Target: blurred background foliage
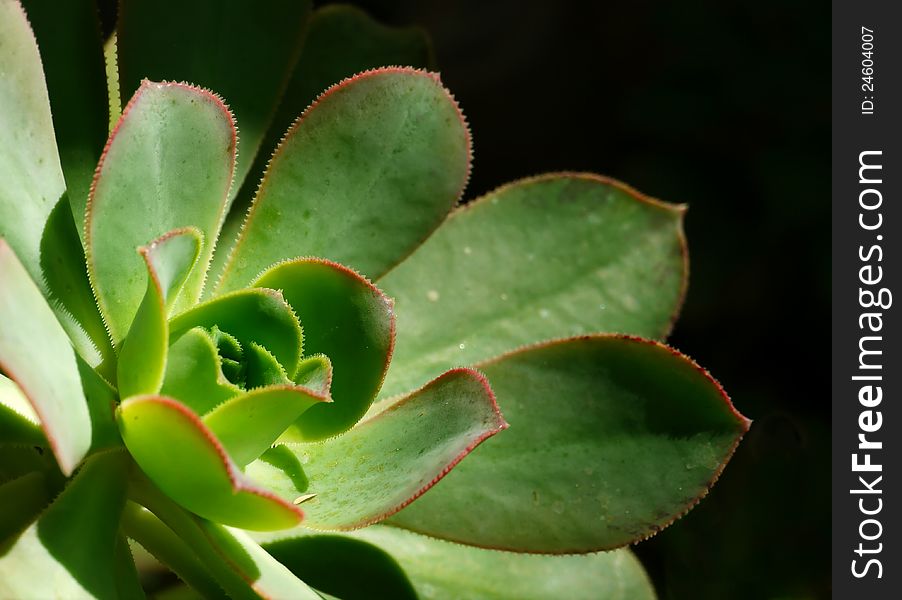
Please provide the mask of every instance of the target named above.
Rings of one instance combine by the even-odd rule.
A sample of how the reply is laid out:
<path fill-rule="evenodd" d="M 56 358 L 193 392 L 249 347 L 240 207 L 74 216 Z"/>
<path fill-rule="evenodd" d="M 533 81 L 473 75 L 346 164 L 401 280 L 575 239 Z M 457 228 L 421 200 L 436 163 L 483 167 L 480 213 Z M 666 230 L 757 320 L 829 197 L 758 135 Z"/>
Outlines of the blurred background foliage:
<path fill-rule="evenodd" d="M 828 5 L 810 0 L 669 3 L 665 1 L 581 2 L 361 0 L 354 3 L 388 25 L 420 25 L 432 36 L 438 68 L 468 116 L 474 135 L 476 162 L 466 198 L 472 199 L 507 181 L 551 170 L 589 170 L 615 177 L 654 197 L 689 205 L 686 226 L 691 256 L 690 287 L 684 310 L 669 342 L 696 359 L 720 379 L 740 409 L 756 422 L 717 485 L 698 507 L 672 527 L 636 547 L 662 598 L 722 599 L 751 598 L 810 599 L 830 596 L 829 390 L 826 376 L 829 349 L 830 237 L 830 14 Z M 101 0 L 107 26 L 114 21 L 115 0 Z"/>

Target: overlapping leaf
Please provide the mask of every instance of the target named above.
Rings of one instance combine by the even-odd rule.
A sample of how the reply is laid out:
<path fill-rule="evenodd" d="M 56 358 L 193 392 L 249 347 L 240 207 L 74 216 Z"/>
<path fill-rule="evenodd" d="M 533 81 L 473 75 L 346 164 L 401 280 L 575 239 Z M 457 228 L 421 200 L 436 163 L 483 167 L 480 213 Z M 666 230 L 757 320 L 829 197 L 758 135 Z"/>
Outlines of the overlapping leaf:
<path fill-rule="evenodd" d="M 612 336 L 589 336 L 527 348 L 478 365 L 492 383 L 510 429 L 480 447 L 431 492 L 390 519 L 390 523 L 424 533 L 477 546 L 532 552 L 567 553 L 609 549 L 639 541 L 657 532 L 694 506 L 717 478 L 749 423 L 736 411 L 718 383 L 692 361 L 666 346 L 635 338 Z"/>
<path fill-rule="evenodd" d="M 214 521 L 248 529 L 262 530 L 287 528 L 299 523 L 303 513 L 292 505 L 257 487 L 245 477 L 209 428 L 189 409 L 174 399 L 158 396 L 136 396 L 122 402 L 117 412 L 122 437 L 132 456 L 144 472 L 171 498 L 192 512 Z"/>
<path fill-rule="evenodd" d="M 329 361 L 332 403 L 314 407 L 301 418 L 293 429 L 292 440 L 322 439 L 346 430 L 362 417 L 378 393 L 388 367 L 394 343 L 394 317 L 391 300 L 365 278 L 341 265 L 320 259 L 297 259 L 279 264 L 266 271 L 254 282 L 255 286 L 280 290 L 303 324 L 306 352 L 326 355 Z"/>
<path fill-rule="evenodd" d="M 47 86 L 60 160 L 65 178 L 71 210 L 77 223 L 83 223 L 89 188 L 108 133 L 108 116 L 107 93 L 100 27 L 96 3 L 92 0 L 69 0 L 65 2 L 46 2 L 42 0 L 22 0 L 37 39 Z"/>
<path fill-rule="evenodd" d="M 29 526 L 11 540 L 11 545 L 0 557 L 0 596 L 10 598 L 41 597 L 80 598 L 85 597 L 116 598 L 116 583 L 111 569 L 97 568 L 98 563 L 106 565 L 112 564 L 116 547 L 119 516 L 124 505 L 128 460 L 122 452 L 108 452 L 92 456 L 70 482 L 62 494 Z"/>
<path fill-rule="evenodd" d="M 174 317 L 170 323 L 170 336 L 174 343 L 182 334 L 196 327 L 203 327 L 209 330 L 216 327 L 237 339 L 244 348 L 255 342 L 269 351 L 284 369 L 289 377 L 295 375 L 303 349 L 303 333 L 297 317 L 280 292 L 266 287 L 242 290 L 221 296 L 196 306 Z"/>
<path fill-rule="evenodd" d="M 7 243 L 0 237 L 0 332 L 0 370 L 16 383 L 30 403 L 38 417 L 62 471 L 69 475 L 87 452 L 91 442 L 92 430 L 88 407 L 83 393 L 74 351 L 65 333 L 39 290 Z"/>
<path fill-rule="evenodd" d="M 227 401 L 204 416 L 203 420 L 228 452 L 230 457 L 240 466 L 244 466 L 257 458 L 272 445 L 287 428 L 312 407 L 328 399 L 305 387 L 281 384 L 258 388 Z"/>
<path fill-rule="evenodd" d="M 66 327 L 70 320 L 76 329 L 66 331 L 76 345 L 79 334 L 82 330 L 87 337 L 88 350 L 81 354 L 94 367 L 101 360 L 112 361 L 113 349 L 95 300 L 88 277 L 84 250 L 70 206 L 68 195 L 63 195 L 47 219 L 40 244 L 40 264 L 47 295 L 55 306 L 62 325 Z"/>
<path fill-rule="evenodd" d="M 292 127 L 273 156 L 237 242 L 220 279 L 219 291 L 234 290 L 248 284 L 264 269 L 281 259 L 312 255 L 336 261 L 371 277 L 381 274 L 408 254 L 443 218 L 461 194 L 469 171 L 470 138 L 460 110 L 434 74 L 407 68 L 386 68 L 362 73 L 325 91 Z"/>
<path fill-rule="evenodd" d="M 33 280 L 40 282 L 39 248 L 44 225 L 52 209 L 65 191 L 65 183 L 59 161 L 48 96 L 38 49 L 24 12 L 17 0 L 0 0 L 0 71 L 3 75 L 0 87 L 0 128 L 5 138 L 0 147 L 0 225 L 0 238 L 4 238 L 19 257 Z"/>
<path fill-rule="evenodd" d="M 223 214 L 232 177 L 237 141 L 234 123 L 228 110 L 218 97 L 209 92 L 183 84 L 145 82 L 132 98 L 110 138 L 96 174 L 88 204 L 86 222 L 86 250 L 89 274 L 100 308 L 113 339 L 117 344 L 124 337 L 138 309 L 145 287 L 145 266 L 134 250 L 169 231 L 186 227 L 197 227 L 203 238 L 200 255 L 175 305 L 177 310 L 192 305 L 199 296 Z"/>
<path fill-rule="evenodd" d="M 306 491 L 317 496 L 304 503 L 306 515 L 305 526 L 317 529 L 346 529 L 360 527 L 376 522 L 401 509 L 434 485 L 479 444 L 507 426 L 499 411 L 488 383 L 478 372 L 459 368 L 445 374 L 421 389 L 387 407 L 343 435 L 315 444 L 287 445 L 297 455 L 311 486 Z"/>
<path fill-rule="evenodd" d="M 652 200 L 619 183 L 593 175 L 561 173 L 523 180 L 503 187 L 453 213 L 446 223 L 416 252 L 377 283 L 398 303 L 398 347 L 382 393 L 385 397 L 411 390 L 449 367 L 482 361 L 523 345 L 565 336 L 608 331 L 656 338 L 667 334 L 679 307 L 686 282 L 686 250 L 681 227 L 682 209 Z"/>
<path fill-rule="evenodd" d="M 223 266 L 234 245 L 247 212 L 269 160 L 282 137 L 294 121 L 315 99 L 319 93 L 346 78 L 369 69 L 392 65 L 404 65 L 419 68 L 431 68 L 433 61 L 428 36 L 421 29 L 388 27 L 374 20 L 364 12 L 350 5 L 326 5 L 316 10 L 309 19 L 300 57 L 293 71 L 272 122 L 252 166 L 237 195 L 224 225 L 210 271 L 211 280 L 217 280 Z"/>
<path fill-rule="evenodd" d="M 170 346 L 161 394 L 177 398 L 199 415 L 203 415 L 226 400 L 242 393 L 241 389 L 225 377 L 222 370 L 222 361 L 217 348 L 207 331 L 197 326 L 185 332 Z"/>
<path fill-rule="evenodd" d="M 118 364 L 118 382 L 120 397 L 126 398 L 132 395 L 157 393 L 162 388 L 169 342 L 169 330 L 168 319 L 170 310 L 198 257 L 202 242 L 200 233 L 195 228 L 187 228 L 167 233 L 139 251 L 147 266 L 147 290 L 133 322 L 120 348 Z"/>
<path fill-rule="evenodd" d="M 310 0 L 258 0 L 254 2 L 233 2 L 224 6 L 219 0 L 195 0 L 187 3 L 176 0 L 123 0 L 120 4 L 118 26 L 118 58 L 122 96 L 128 99 L 138 88 L 142 79 L 187 81 L 216 91 L 228 101 L 241 127 L 242 146 L 236 170 L 236 185 L 241 184 L 255 156 L 278 103 L 299 52 L 303 31 L 311 9 Z"/>
<path fill-rule="evenodd" d="M 573 600 L 655 600 L 654 590 L 641 564 L 629 550 L 624 549 L 611 552 L 582 555 L 552 556 L 500 552 L 458 545 L 383 526 L 376 526 L 346 535 L 367 542 L 383 550 L 396 560 L 410 580 L 420 599 L 459 598 L 463 600 L 544 600 L 552 598 L 565 598 Z M 267 545 L 279 555 L 287 554 L 292 545 L 289 541 L 284 549 L 277 544 Z M 306 574 L 305 566 L 299 565 L 298 575 Z M 528 528 L 529 521 L 520 525 Z"/>

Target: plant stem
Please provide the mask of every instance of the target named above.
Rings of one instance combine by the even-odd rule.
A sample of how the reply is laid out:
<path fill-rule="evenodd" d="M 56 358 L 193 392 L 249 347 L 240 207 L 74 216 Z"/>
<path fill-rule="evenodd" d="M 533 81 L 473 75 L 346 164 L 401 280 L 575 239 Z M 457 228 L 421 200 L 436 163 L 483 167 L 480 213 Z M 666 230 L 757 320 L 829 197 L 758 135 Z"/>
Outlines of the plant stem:
<path fill-rule="evenodd" d="M 181 540 L 183 546 L 193 552 L 195 557 L 215 579 L 228 596 L 236 600 L 244 598 L 259 600 L 259 598 L 241 572 L 237 570 L 238 560 L 229 556 L 227 549 L 214 543 L 202 528 L 196 517 L 192 515 L 177 505 L 157 489 L 155 485 L 136 469 L 132 474 L 128 496 L 135 502 L 147 508 Z"/>
<path fill-rule="evenodd" d="M 223 591 L 191 549 L 156 516 L 133 502 L 128 502 L 122 516 L 122 528 L 125 535 L 133 539 L 175 573 L 184 582 L 207 598 L 223 597 Z"/>

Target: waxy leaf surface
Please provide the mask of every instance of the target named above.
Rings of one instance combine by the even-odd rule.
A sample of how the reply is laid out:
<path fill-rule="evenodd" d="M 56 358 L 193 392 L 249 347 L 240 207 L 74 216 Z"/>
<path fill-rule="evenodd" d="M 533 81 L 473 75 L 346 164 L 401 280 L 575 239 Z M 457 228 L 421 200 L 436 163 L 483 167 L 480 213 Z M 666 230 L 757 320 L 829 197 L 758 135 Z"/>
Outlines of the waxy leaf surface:
<path fill-rule="evenodd" d="M 43 0 L 22 0 L 38 42 L 49 96 L 54 128 L 71 209 L 79 226 L 77 232 L 81 234 L 89 188 L 107 137 L 109 120 L 105 68 L 97 6 L 95 0 L 68 0 L 64 2 L 47 2 Z"/>
<path fill-rule="evenodd" d="M 578 553 L 614 548 L 642 540 L 666 526 L 693 507 L 716 480 L 749 423 L 735 410 L 720 385 L 688 358 L 656 342 L 618 336 L 594 336 L 541 344 L 478 365 L 492 384 L 511 429 L 482 445 L 435 489 L 390 519 L 390 523 L 423 533 L 476 546 L 529 552 Z"/>
<path fill-rule="evenodd" d="M 6 242 L 0 239 L 0 355 L 0 371 L 15 382 L 29 401 L 37 414 L 63 473 L 70 474 L 85 455 L 91 443 L 91 422 L 78 371 L 75 353 L 65 333 L 39 290 Z"/>
<path fill-rule="evenodd" d="M 310 0 L 262 0 L 224 3 L 219 0 L 123 0 L 120 4 L 117 41 L 121 91 L 124 98 L 129 98 L 143 79 L 185 81 L 217 91 L 230 105 L 241 128 L 241 149 L 236 170 L 236 191 L 252 162 L 278 103 L 299 51 L 303 32 L 311 7 Z"/>
<path fill-rule="evenodd" d="M 421 248 L 377 283 L 396 301 L 398 313 L 398 342 L 392 367 L 382 391 L 385 397 L 411 390 L 449 367 L 473 364 L 532 342 L 592 332 L 628 333 L 652 338 L 667 334 L 682 298 L 686 277 L 686 251 L 681 226 L 682 210 L 644 197 L 619 183 L 588 174 L 551 174 L 509 184 L 456 211 Z"/>
<path fill-rule="evenodd" d="M 459 545 L 384 526 L 376 526 L 345 535 L 372 544 L 385 551 L 397 561 L 412 583 L 421 600 L 452 598 L 463 600 L 540 600 L 555 599 L 582 600 L 655 600 L 654 590 L 641 564 L 629 550 L 623 549 L 610 552 L 585 555 L 553 556 L 500 552 Z M 529 528 L 528 520 L 520 527 Z"/>
<path fill-rule="evenodd" d="M 118 363 L 118 383 L 120 396 L 124 399 L 132 395 L 157 393 L 161 388 L 166 368 L 169 339 L 168 315 L 173 303 L 196 261 L 202 244 L 200 233 L 193 227 L 170 232 L 138 251 L 146 263 L 147 273 L 147 291 L 126 337 L 122 342 Z"/>
<path fill-rule="evenodd" d="M 444 374 L 423 388 L 387 407 L 343 435 L 315 444 L 288 444 L 298 455 L 310 484 L 307 491 L 318 495 L 303 504 L 306 516 L 305 526 L 317 529 L 346 529 L 360 527 L 376 522 L 399 510 L 429 489 L 482 441 L 504 429 L 506 425 L 486 380 L 474 370 L 460 369 Z"/>
<path fill-rule="evenodd" d="M 24 12 L 17 0 L 0 0 L 0 123 L 3 139 L 0 149 L 0 237 L 4 238 L 17 254 L 34 281 L 41 281 L 39 250 L 41 236 L 48 216 L 66 189 L 58 157 L 48 95 L 38 48 Z"/>
<path fill-rule="evenodd" d="M 272 157 L 236 245 L 226 264 L 218 290 L 229 291 L 249 284 L 263 269 L 280 260 L 300 256 L 318 256 L 345 264 L 372 278 L 379 275 L 402 259 L 439 224 L 461 194 L 469 172 L 470 139 L 458 106 L 434 74 L 407 68 L 386 68 L 363 73 L 327 89 L 292 127 Z"/>
<path fill-rule="evenodd" d="M 88 204 L 86 222 L 86 250 L 89 273 L 103 316 L 116 344 L 124 337 L 136 313 L 145 289 L 145 265 L 135 250 L 173 229 L 196 227 L 204 237 L 200 255 L 175 305 L 178 310 L 192 305 L 199 296 L 223 214 L 232 175 L 237 141 L 235 127 L 230 114 L 220 99 L 209 92 L 183 84 L 145 82 L 136 92 L 111 135 L 96 174 Z"/>
<path fill-rule="evenodd" d="M 304 326 L 304 344 L 307 352 L 327 355 L 332 364 L 331 396 L 335 402 L 313 407 L 295 424 L 295 440 L 321 439 L 347 430 L 362 417 L 378 393 L 388 367 L 394 342 L 394 316 L 390 299 L 363 277 L 341 265 L 318 259 L 300 259 L 281 263 L 266 271 L 255 281 L 253 285 L 280 290 Z"/>
<path fill-rule="evenodd" d="M 158 396 L 136 396 L 121 403 L 117 414 L 122 438 L 136 462 L 152 481 L 171 498 L 189 510 L 210 520 L 247 529 L 263 530 L 287 528 L 299 523 L 302 513 L 290 504 L 253 485 L 236 466 L 215 436 L 194 413 L 176 400 Z"/>

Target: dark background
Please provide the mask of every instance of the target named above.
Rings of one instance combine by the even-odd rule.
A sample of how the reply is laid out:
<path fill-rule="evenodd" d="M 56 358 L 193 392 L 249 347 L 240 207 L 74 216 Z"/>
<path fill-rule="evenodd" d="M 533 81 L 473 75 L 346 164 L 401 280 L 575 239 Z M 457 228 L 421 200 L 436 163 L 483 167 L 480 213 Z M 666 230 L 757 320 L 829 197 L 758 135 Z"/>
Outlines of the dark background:
<path fill-rule="evenodd" d="M 423 2 L 398 0 L 354 2 L 382 21 L 394 25 L 419 24 L 431 34 L 443 81 L 454 92 L 472 125 L 476 161 L 467 196 L 473 198 L 509 180 L 556 169 L 588 170 L 616 177 L 655 197 L 691 206 L 685 221 L 691 256 L 690 287 L 683 314 L 669 342 L 705 365 L 726 386 L 738 408 L 756 422 L 717 485 L 699 506 L 672 527 L 636 547 L 662 598 L 828 598 L 830 587 L 829 357 L 830 229 L 830 9 L 827 3 L 808 1 L 675 2 L 638 0 L 623 2 Z"/>

